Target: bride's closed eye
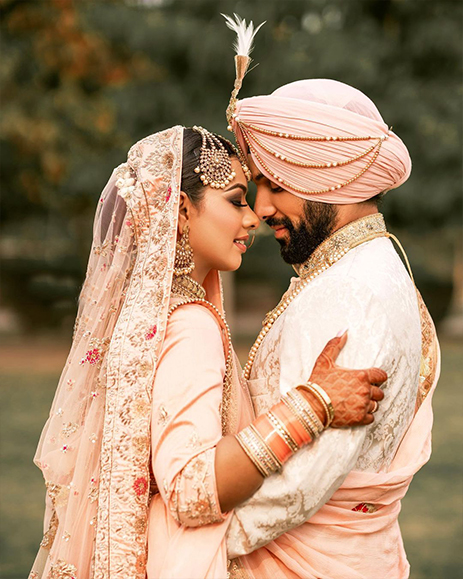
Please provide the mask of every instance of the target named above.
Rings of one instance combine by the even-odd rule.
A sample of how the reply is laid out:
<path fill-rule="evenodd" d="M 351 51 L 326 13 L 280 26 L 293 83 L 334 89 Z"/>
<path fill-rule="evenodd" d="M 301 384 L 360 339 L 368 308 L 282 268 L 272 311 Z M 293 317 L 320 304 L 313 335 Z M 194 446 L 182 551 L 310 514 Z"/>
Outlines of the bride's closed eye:
<path fill-rule="evenodd" d="M 236 195 L 229 198 L 228 199 L 231 204 L 237 207 L 247 207 L 248 205 L 244 196 L 240 194 L 241 195 Z"/>

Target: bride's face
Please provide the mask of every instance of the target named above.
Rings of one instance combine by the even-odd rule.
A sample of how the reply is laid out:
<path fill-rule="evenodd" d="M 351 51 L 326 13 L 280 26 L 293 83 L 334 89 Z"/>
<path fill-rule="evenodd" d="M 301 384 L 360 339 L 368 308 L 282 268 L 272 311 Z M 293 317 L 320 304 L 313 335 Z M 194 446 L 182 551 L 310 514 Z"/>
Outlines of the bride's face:
<path fill-rule="evenodd" d="M 190 229 L 190 244 L 193 250 L 195 265 L 195 272 L 198 277 L 204 276 L 212 269 L 224 271 L 232 271 L 238 269 L 242 261 L 242 257 L 246 250 L 246 243 L 249 237 L 249 231 L 257 227 L 259 223 L 259 219 L 246 202 L 247 182 L 240 163 L 236 157 L 232 157 L 232 166 L 236 176 L 224 189 L 216 189 L 209 187 L 204 187 L 204 196 L 198 207 L 188 203 L 188 222 Z M 181 218 L 179 224 L 181 228 L 186 221 Z"/>

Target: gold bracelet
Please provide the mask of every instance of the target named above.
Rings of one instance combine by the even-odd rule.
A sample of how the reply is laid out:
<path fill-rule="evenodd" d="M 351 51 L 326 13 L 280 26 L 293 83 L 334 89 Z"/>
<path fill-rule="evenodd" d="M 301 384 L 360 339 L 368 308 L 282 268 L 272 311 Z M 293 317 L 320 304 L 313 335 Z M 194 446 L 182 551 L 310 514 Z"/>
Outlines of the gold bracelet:
<path fill-rule="evenodd" d="M 249 434 L 245 432 L 246 428 L 238 433 L 235 438 L 238 442 L 248 457 L 253 463 L 257 469 L 264 478 L 267 478 L 271 473 L 267 466 L 262 459 L 262 456 L 259 456 L 260 452 L 255 443 L 248 435 Z"/>
<path fill-rule="evenodd" d="M 301 385 L 302 388 L 307 390 L 311 392 L 315 395 L 322 405 L 326 413 L 326 421 L 325 428 L 329 427 L 334 418 L 334 409 L 330 399 L 326 392 L 317 384 L 313 382 L 308 381 L 305 385 Z"/>
<path fill-rule="evenodd" d="M 307 421 L 310 427 L 313 431 L 316 438 L 323 432 L 324 426 L 322 422 L 304 395 L 295 388 L 293 388 L 288 392 L 288 396 L 294 404 L 295 403 L 300 410 Z"/>
<path fill-rule="evenodd" d="M 270 447 L 265 441 L 262 437 L 259 431 L 255 428 L 254 424 L 250 424 L 248 428 L 250 429 L 265 451 L 271 464 L 273 469 L 272 472 L 276 472 L 281 470 L 282 464 L 278 458 Z"/>
<path fill-rule="evenodd" d="M 319 432 L 314 424 L 309 418 L 305 410 L 299 402 L 299 400 L 296 400 L 290 396 L 289 392 L 286 396 L 282 397 L 283 401 L 289 409 L 297 418 L 303 427 L 313 440 L 319 436 Z"/>
<path fill-rule="evenodd" d="M 257 430 L 251 424 L 236 435 L 236 438 L 240 445 L 262 475 L 262 476 L 267 477 L 281 469 L 281 463 L 269 447 L 262 438 Z"/>
<path fill-rule="evenodd" d="M 313 440 L 315 437 L 315 433 L 311 426 L 305 418 L 302 411 L 295 402 L 287 396 L 283 396 L 282 400 L 286 406 L 295 416 L 304 429 L 309 435 Z"/>

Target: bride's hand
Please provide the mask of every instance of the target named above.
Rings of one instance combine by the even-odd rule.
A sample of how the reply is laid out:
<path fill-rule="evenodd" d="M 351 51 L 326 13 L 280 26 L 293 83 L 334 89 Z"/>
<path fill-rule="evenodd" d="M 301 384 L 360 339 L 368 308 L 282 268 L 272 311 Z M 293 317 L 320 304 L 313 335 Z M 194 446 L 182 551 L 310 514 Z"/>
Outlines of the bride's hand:
<path fill-rule="evenodd" d="M 363 424 L 371 424 L 374 420 L 373 412 L 377 411 L 378 403 L 384 398 L 384 394 L 378 386 L 384 383 L 387 379 L 387 373 L 378 368 L 355 370 L 340 367 L 334 363 L 347 340 L 347 331 L 340 337 L 336 337 L 329 341 L 322 352 L 318 357 L 309 380 L 323 388 L 330 398 L 334 409 L 334 418 L 331 424 L 332 427 L 345 427 Z"/>

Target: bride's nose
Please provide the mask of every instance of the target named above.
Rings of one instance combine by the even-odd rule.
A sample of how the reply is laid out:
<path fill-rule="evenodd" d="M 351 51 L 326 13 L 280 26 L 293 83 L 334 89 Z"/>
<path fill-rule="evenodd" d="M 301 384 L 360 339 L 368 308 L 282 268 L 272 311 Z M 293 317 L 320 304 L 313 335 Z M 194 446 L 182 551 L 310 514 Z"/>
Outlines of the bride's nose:
<path fill-rule="evenodd" d="M 247 207 L 243 222 L 243 224 L 244 228 L 249 229 L 256 229 L 259 225 L 260 221 L 258 217 L 254 211 L 249 207 Z"/>

